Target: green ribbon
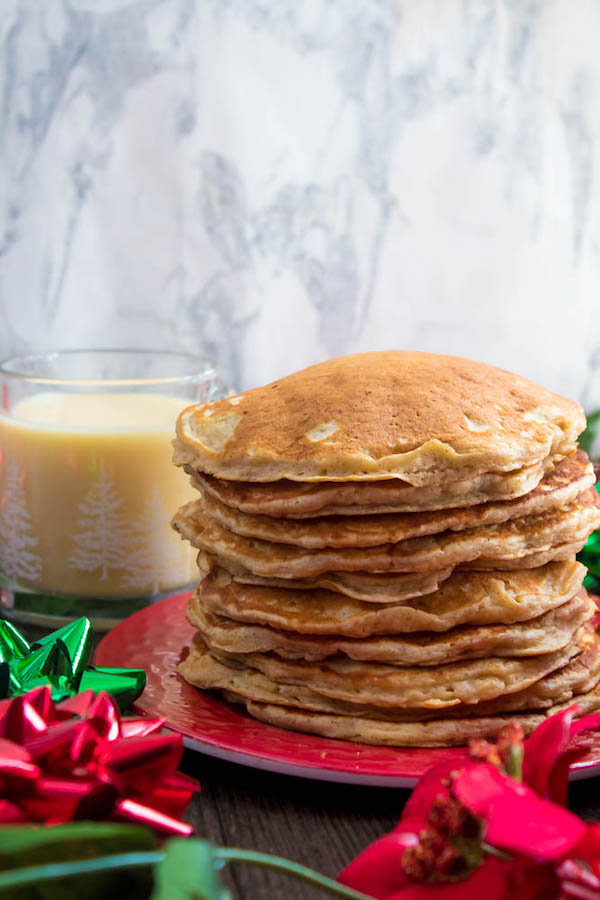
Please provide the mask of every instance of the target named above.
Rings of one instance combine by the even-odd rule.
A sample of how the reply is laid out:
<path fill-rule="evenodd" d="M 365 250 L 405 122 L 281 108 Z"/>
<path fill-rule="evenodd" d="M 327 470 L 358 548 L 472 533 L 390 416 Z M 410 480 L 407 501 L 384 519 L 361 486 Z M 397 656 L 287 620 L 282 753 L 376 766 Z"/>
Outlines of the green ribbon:
<path fill-rule="evenodd" d="M 21 695 L 41 685 L 49 685 L 55 702 L 59 702 L 87 689 L 97 693 L 103 690 L 110 692 L 123 712 L 143 692 L 146 680 L 145 672 L 140 669 L 114 668 L 99 667 L 88 664 L 91 651 L 91 624 L 89 618 L 83 617 L 30 644 L 13 624 L 6 620 L 0 620 L 0 699 Z"/>

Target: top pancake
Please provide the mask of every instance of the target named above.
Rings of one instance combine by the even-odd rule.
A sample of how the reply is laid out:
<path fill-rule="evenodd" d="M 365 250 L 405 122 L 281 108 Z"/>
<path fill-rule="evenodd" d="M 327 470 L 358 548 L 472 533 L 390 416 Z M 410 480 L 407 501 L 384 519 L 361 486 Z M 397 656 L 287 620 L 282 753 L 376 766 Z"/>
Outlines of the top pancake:
<path fill-rule="evenodd" d="M 481 473 L 514 473 L 528 467 L 538 468 L 537 481 L 544 475 L 544 463 L 572 453 L 586 421 L 580 406 L 511 373 L 478 362 L 418 352 L 390 351 L 352 355 L 322 363 L 263 387 L 210 403 L 186 408 L 178 418 L 174 462 L 232 481 L 368 481 L 397 478 L 412 486 L 421 487 L 474 478 Z"/>

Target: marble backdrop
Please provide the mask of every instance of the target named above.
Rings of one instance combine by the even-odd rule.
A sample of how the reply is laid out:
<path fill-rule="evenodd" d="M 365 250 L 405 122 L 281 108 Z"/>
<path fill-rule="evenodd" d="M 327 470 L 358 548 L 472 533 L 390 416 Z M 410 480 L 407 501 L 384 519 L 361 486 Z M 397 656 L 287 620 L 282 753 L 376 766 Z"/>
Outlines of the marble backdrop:
<path fill-rule="evenodd" d="M 181 347 L 212 355 L 235 387 L 254 385 L 328 356 L 367 349 L 408 347 L 468 355 L 512 368 L 596 406 L 600 403 L 600 3 L 594 0 L 4 0 L 0 5 L 1 126 L 0 351 L 3 355 L 33 349 L 117 345 Z"/>

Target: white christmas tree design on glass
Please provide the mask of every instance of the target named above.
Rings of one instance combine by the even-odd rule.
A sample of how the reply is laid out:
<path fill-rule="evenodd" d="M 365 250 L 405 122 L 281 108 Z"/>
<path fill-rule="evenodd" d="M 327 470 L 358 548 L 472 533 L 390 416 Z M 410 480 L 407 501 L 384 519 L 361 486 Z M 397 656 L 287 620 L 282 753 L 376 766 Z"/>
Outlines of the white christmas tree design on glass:
<path fill-rule="evenodd" d="M 41 560 L 31 549 L 39 543 L 32 533 L 31 517 L 28 511 L 23 484 L 23 477 L 15 461 L 8 463 L 4 491 L 0 504 L 0 565 L 4 574 L 11 578 L 35 581 L 40 578 L 42 565 Z"/>
<path fill-rule="evenodd" d="M 129 555 L 129 571 L 122 581 L 123 586 L 136 591 L 154 595 L 160 592 L 161 586 L 172 583 L 173 573 L 181 568 L 182 562 L 179 544 L 174 544 L 168 529 L 170 515 L 166 510 L 159 489 L 155 486 L 153 494 L 147 499 L 143 516 L 132 525 Z"/>
<path fill-rule="evenodd" d="M 128 556 L 126 544 L 128 533 L 127 525 L 120 511 L 122 502 L 107 473 L 102 469 L 97 479 L 91 485 L 79 508 L 81 515 L 73 538 L 78 547 L 69 558 L 69 564 L 72 568 L 84 571 L 100 570 L 100 580 L 108 579 L 109 570 L 126 568 L 128 564 Z"/>

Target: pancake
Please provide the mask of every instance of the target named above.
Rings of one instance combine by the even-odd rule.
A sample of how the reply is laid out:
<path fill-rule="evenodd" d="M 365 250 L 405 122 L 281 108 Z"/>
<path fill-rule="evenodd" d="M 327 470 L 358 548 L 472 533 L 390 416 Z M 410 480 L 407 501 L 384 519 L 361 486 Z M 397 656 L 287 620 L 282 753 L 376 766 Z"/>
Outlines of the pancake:
<path fill-rule="evenodd" d="M 441 710 L 460 704 L 474 704 L 523 690 L 556 669 L 560 668 L 580 652 L 579 643 L 587 626 L 582 626 L 568 645 L 560 650 L 534 657 L 516 658 L 493 657 L 430 667 L 400 667 L 377 663 L 358 662 L 344 658 L 335 658 L 318 663 L 282 659 L 274 654 L 259 653 L 231 654 L 211 648 L 211 655 L 232 665 L 237 664 L 258 670 L 275 682 L 309 688 L 319 695 L 346 702 L 393 708 Z"/>
<path fill-rule="evenodd" d="M 195 626 L 209 647 L 232 654 L 261 653 L 274 653 L 282 659 L 320 661 L 341 655 L 357 661 L 378 662 L 399 666 L 436 666 L 458 661 L 495 656 L 521 657 L 549 653 L 564 647 L 571 641 L 576 630 L 595 615 L 596 606 L 584 590 L 563 605 L 527 622 L 510 625 L 490 625 L 455 629 L 440 633 L 419 632 L 411 635 L 385 635 L 366 638 L 349 638 L 300 635 L 263 626 L 246 624 L 209 612 L 196 593 L 191 597 L 188 607 L 188 620 Z"/>
<path fill-rule="evenodd" d="M 560 704 L 551 707 L 543 713 L 527 713 L 477 717 L 462 719 L 442 719 L 423 722 L 387 722 L 306 711 L 287 706 L 247 701 L 233 693 L 227 693 L 229 701 L 243 703 L 251 716 L 268 724 L 287 729 L 314 734 L 329 738 L 376 745 L 424 748 L 463 746 L 472 738 L 495 738 L 510 721 L 521 725 L 527 736 L 548 716 L 560 711 L 566 704 Z M 596 711 L 600 706 L 600 688 L 597 686 L 585 694 L 573 696 L 569 703 L 576 703 L 581 709 L 580 716 Z"/>
<path fill-rule="evenodd" d="M 550 561 L 560 561 L 574 558 L 584 545 L 587 538 L 582 543 L 581 539 L 574 543 L 565 543 L 554 545 L 534 553 L 529 553 L 522 557 L 508 558 L 504 559 L 500 558 L 490 560 L 483 557 L 465 563 L 463 569 L 499 571 L 509 571 L 521 568 L 537 567 L 545 564 Z"/>
<path fill-rule="evenodd" d="M 173 527 L 195 547 L 213 554 L 218 558 L 244 567 L 255 575 L 288 579 L 312 577 L 329 571 L 370 572 L 429 572 L 466 563 L 485 569 L 523 566 L 523 560 L 535 553 L 534 566 L 555 558 L 562 558 L 574 547 L 581 549 L 590 533 L 600 526 L 600 497 L 593 488 L 582 494 L 564 508 L 539 515 L 510 520 L 502 524 L 408 539 L 399 543 L 367 548 L 328 548 L 321 550 L 308 550 L 291 545 L 246 538 L 228 531 L 204 514 L 198 500 L 182 507 L 172 520 Z"/>
<path fill-rule="evenodd" d="M 227 573 L 230 578 L 241 584 L 254 585 L 262 587 L 280 587 L 305 591 L 313 589 L 323 589 L 368 602 L 381 603 L 394 602 L 433 593 L 452 573 L 452 567 L 429 573 L 400 573 L 383 575 L 364 573 L 322 573 L 312 578 L 301 579 L 265 578 L 255 575 L 243 566 L 224 560 L 219 560 L 210 554 L 200 551 L 197 558 L 197 563 L 202 577 L 216 569 Z"/>
<path fill-rule="evenodd" d="M 436 593 L 410 600 L 380 604 L 366 603 L 328 591 L 311 591 L 289 590 L 237 584 L 224 570 L 214 570 L 202 581 L 199 590 L 203 605 L 214 614 L 250 624 L 263 625 L 300 634 L 360 638 L 374 635 L 422 632 L 441 632 L 461 626 L 508 625 L 533 619 L 564 604 L 580 590 L 586 570 L 581 564 L 572 560 L 508 573 L 493 573 L 456 571 Z"/>
<path fill-rule="evenodd" d="M 393 477 L 417 487 L 472 478 L 482 473 L 506 473 L 509 493 L 511 473 L 530 466 L 540 466 L 540 479 L 544 463 L 571 454 L 586 423 L 580 406 L 509 372 L 470 360 L 416 352 L 388 351 L 347 356 L 316 365 L 266 386 L 184 410 L 178 418 L 174 462 L 233 481 L 368 481 Z"/>
<path fill-rule="evenodd" d="M 321 517 L 317 519 L 299 520 L 247 514 L 225 504 L 208 492 L 202 492 L 200 504 L 205 515 L 233 533 L 243 536 L 278 543 L 285 543 L 306 549 L 371 547 L 451 530 L 458 531 L 486 525 L 500 524 L 511 519 L 535 515 L 558 509 L 574 501 L 577 496 L 594 485 L 595 477 L 593 466 L 584 452 L 579 452 L 560 461 L 530 493 L 516 499 L 442 511 L 385 515 Z"/>
<path fill-rule="evenodd" d="M 390 602 L 427 594 L 426 583 L 433 576 L 438 576 L 441 584 L 457 567 L 433 572 L 405 573 L 329 572 L 321 573 L 311 578 L 291 579 L 257 576 L 240 564 L 229 560 L 216 558 L 202 552 L 197 556 L 204 561 L 198 565 L 205 571 L 204 560 L 211 560 L 210 566 L 219 566 L 228 572 L 238 583 L 268 587 L 281 587 L 289 589 L 307 589 L 315 587 L 337 592 L 369 602 Z M 462 570 L 507 572 L 540 567 L 552 561 L 567 561 L 575 558 L 582 546 L 580 541 L 574 544 L 562 544 L 544 551 L 511 560 L 495 560 L 492 566 L 481 558 L 458 567 Z M 419 589 L 413 593 L 409 589 L 413 579 L 418 579 L 414 586 Z"/>
<path fill-rule="evenodd" d="M 193 486 L 214 496 L 229 506 L 250 514 L 262 514 L 292 518 L 307 518 L 326 515 L 357 515 L 408 512 L 470 506 L 498 499 L 503 500 L 520 496 L 533 490 L 547 471 L 552 469 L 553 461 L 547 460 L 542 464 L 524 467 L 509 474 L 484 473 L 448 483 L 414 487 L 396 479 L 366 482 L 336 482 L 302 483 L 283 479 L 275 482 L 237 482 L 220 479 L 196 470 L 189 464 L 184 463 L 183 468 L 191 477 Z"/>
<path fill-rule="evenodd" d="M 439 710 L 380 709 L 363 704 L 350 703 L 321 696 L 305 687 L 274 682 L 262 673 L 243 665 L 233 666 L 212 656 L 200 638 L 195 637 L 187 658 L 181 663 L 179 670 L 186 680 L 200 688 L 222 690 L 226 697 L 236 702 L 254 702 L 295 707 L 297 711 L 319 712 L 355 720 L 360 726 L 361 720 L 371 720 L 383 724 L 416 725 L 439 719 Z M 564 666 L 541 679 L 525 690 L 504 696 L 488 702 L 469 705 L 460 704 L 444 711 L 444 722 L 472 721 L 480 725 L 483 717 L 506 715 L 520 717 L 523 712 L 550 710 L 561 704 L 587 697 L 588 708 L 592 708 L 588 694 L 597 687 L 600 677 L 600 656 L 597 636 L 588 628 L 582 639 L 580 653 Z M 600 694 L 595 702 L 600 707 Z"/>
<path fill-rule="evenodd" d="M 198 687 L 211 690 L 232 691 L 250 700 L 296 706 L 301 709 L 393 722 L 398 721 L 415 722 L 432 720 L 440 716 L 439 709 L 381 707 L 327 697 L 314 691 L 309 687 L 276 682 L 263 673 L 227 657 L 216 658 L 198 633 L 192 641 L 187 658 L 180 664 L 180 672 L 190 683 Z M 600 648 L 598 636 L 592 629 L 584 629 L 580 644 L 580 651 L 565 665 L 538 680 L 525 689 L 500 696 L 489 701 L 471 704 L 460 703 L 443 710 L 443 718 L 467 718 L 525 711 L 546 709 L 558 702 L 566 702 L 575 695 L 591 690 L 600 681 Z"/>

